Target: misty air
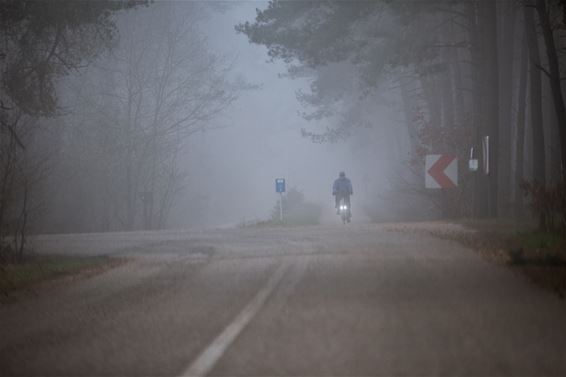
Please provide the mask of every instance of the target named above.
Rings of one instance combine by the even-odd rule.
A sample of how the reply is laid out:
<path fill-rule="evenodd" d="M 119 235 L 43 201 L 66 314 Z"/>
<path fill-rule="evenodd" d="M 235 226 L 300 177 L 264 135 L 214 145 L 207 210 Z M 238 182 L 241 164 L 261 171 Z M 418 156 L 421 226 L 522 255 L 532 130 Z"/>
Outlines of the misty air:
<path fill-rule="evenodd" d="M 566 373 L 566 0 L 301 0 L 297 1 L 113 0 L 0 0 L 0 376 L 438 376 L 555 376 Z"/>

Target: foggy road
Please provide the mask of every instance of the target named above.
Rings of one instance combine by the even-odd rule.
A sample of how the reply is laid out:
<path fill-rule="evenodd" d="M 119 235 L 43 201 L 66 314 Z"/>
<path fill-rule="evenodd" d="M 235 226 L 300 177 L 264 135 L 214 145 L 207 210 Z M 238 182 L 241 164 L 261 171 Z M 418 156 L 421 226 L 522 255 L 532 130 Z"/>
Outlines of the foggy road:
<path fill-rule="evenodd" d="M 259 376 L 308 375 L 312 376 L 347 375 L 566 375 L 566 302 L 529 284 L 524 278 L 504 268 L 487 264 L 472 252 L 454 243 L 423 235 L 394 232 L 381 225 L 353 224 L 295 228 L 257 228 L 54 236 L 41 236 L 34 241 L 39 252 L 109 254 L 130 257 L 132 262 L 94 277 L 70 284 L 40 288 L 37 294 L 0 307 L 0 375 L 167 375 L 248 375 Z"/>

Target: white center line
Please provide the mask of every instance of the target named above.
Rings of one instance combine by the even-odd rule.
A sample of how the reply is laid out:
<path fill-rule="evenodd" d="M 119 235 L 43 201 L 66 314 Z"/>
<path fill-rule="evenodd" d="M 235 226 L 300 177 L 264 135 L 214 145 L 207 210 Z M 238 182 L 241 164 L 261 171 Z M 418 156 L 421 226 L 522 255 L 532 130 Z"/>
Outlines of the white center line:
<path fill-rule="evenodd" d="M 265 286 L 260 290 L 246 307 L 239 314 L 212 342 L 192 363 L 181 375 L 195 377 L 200 376 L 204 376 L 211 370 L 227 349 L 251 320 L 256 315 L 272 292 L 283 277 L 287 268 L 287 264 L 281 264 L 269 279 Z"/>

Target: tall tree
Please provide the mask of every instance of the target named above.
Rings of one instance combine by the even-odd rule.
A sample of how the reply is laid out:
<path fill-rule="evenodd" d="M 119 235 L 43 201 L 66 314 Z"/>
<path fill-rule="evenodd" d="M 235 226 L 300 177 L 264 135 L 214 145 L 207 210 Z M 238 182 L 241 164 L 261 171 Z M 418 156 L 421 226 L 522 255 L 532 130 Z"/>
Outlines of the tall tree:
<path fill-rule="evenodd" d="M 169 213 L 188 174 L 179 162 L 188 137 L 209 127 L 210 121 L 229 105 L 246 85 L 228 78 L 231 66 L 228 57 L 215 55 L 208 48 L 206 38 L 201 29 L 202 3 L 158 3 L 148 9 L 122 15 L 117 19 L 121 37 L 111 54 L 100 58 L 81 76 L 69 77 L 67 85 L 73 88 L 72 94 L 62 99 L 75 113 L 67 117 L 66 137 L 74 142 L 65 148 L 68 154 L 74 157 L 66 169 L 77 172 L 77 180 L 83 182 L 72 189 L 83 193 L 86 199 L 79 206 L 85 209 L 84 223 L 71 230 L 114 230 L 157 229 L 166 227 Z M 62 197 L 60 205 L 67 206 L 72 203 Z M 89 158 L 77 158 L 82 154 Z M 76 224 L 64 224 L 67 228 Z"/>
<path fill-rule="evenodd" d="M 527 42 L 529 50 L 529 58 L 530 64 L 529 68 L 530 102 L 531 125 L 533 138 L 532 143 L 533 159 L 533 178 L 539 185 L 546 186 L 546 168 L 545 147 L 542 108 L 542 95 L 540 50 L 535 20 L 535 15 L 536 9 L 532 6 L 524 6 L 524 12 Z"/>
<path fill-rule="evenodd" d="M 491 179 L 479 179 L 478 188 L 485 191 L 476 194 L 478 204 L 483 204 L 481 214 L 496 216 L 497 201 L 498 93 L 497 22 L 495 3 L 476 1 L 448 4 L 443 1 L 421 2 L 394 1 L 372 2 L 293 2 L 271 1 L 266 10 L 259 10 L 254 23 L 247 22 L 237 26 L 237 30 L 247 35 L 250 42 L 265 45 L 271 58 L 291 63 L 299 63 L 316 70 L 325 65 L 337 62 L 347 62 L 355 65 L 359 71 L 361 80 L 369 84 L 379 83 L 384 78 L 402 75 L 416 82 L 418 115 L 409 126 L 409 135 L 415 135 L 412 125 L 425 136 L 426 150 L 436 153 L 456 152 L 465 157 L 472 141 L 449 143 L 464 135 L 453 130 L 456 118 L 467 124 L 465 112 L 471 113 L 474 118 L 471 124 L 478 129 L 478 141 L 489 134 L 492 148 L 490 163 Z M 474 112 L 464 109 L 466 102 L 463 97 L 467 67 L 462 71 L 457 53 L 452 53 L 456 49 L 463 49 L 472 56 Z M 447 26 L 453 18 L 466 35 L 462 40 L 452 41 L 446 34 Z M 408 80 L 404 80 L 400 96 L 407 104 L 406 108 L 412 108 L 410 95 L 406 90 Z M 424 157 L 418 143 L 414 143 L 416 155 Z M 454 114 L 455 107 L 462 113 Z M 453 92 L 456 81 L 457 95 Z"/>
<path fill-rule="evenodd" d="M 512 177 L 511 170 L 512 142 L 511 132 L 512 114 L 512 101 L 514 65 L 515 30 L 517 7 L 514 2 L 500 2 L 499 17 L 501 19 L 500 28 L 499 48 L 500 54 L 500 67 L 502 67 L 500 74 L 500 109 L 499 116 L 500 138 L 500 144 L 499 163 L 501 167 L 499 178 L 500 195 L 502 199 L 500 202 L 500 210 L 503 214 L 510 215 L 511 205 L 510 207 Z"/>
<path fill-rule="evenodd" d="M 120 1 L 104 0 L 92 2 L 78 2 L 71 0 L 63 0 L 55 2 L 49 2 L 37 0 L 1 0 L 0 5 L 0 20 L 3 41 L 0 47 L 3 103 L 6 107 L 16 106 L 26 114 L 35 115 L 52 115 L 56 109 L 56 94 L 54 86 L 55 79 L 81 67 L 109 47 L 115 38 L 116 28 L 112 15 L 116 11 L 133 7 L 147 2 L 145 1 L 124 0 Z"/>
<path fill-rule="evenodd" d="M 490 136 L 490 155 L 489 164 L 490 176 L 488 179 L 489 186 L 488 191 L 488 213 L 490 217 L 497 217 L 498 211 L 499 149 L 499 67 L 497 45 L 497 11 L 495 2 L 487 1 L 480 1 L 480 16 L 483 21 L 483 27 L 484 63 L 483 68 L 484 90 L 484 100 L 486 103 L 484 115 L 483 129 L 484 135 Z"/>
<path fill-rule="evenodd" d="M 1 38 L 0 53 L 0 175 L 0 260 L 4 251 L 16 249 L 23 250 L 29 217 L 29 209 L 34 186 L 40 174 L 30 161 L 35 160 L 26 145 L 33 137 L 39 117 L 53 116 L 57 111 L 56 80 L 83 66 L 110 47 L 116 34 L 113 13 L 119 10 L 135 7 L 145 1 L 114 1 L 78 2 L 70 0 L 51 2 L 35 0 L 0 0 L 0 34 Z"/>
<path fill-rule="evenodd" d="M 525 135 L 525 127 L 527 92 L 528 73 L 529 63 L 529 56 L 528 52 L 529 48 L 523 38 L 520 61 L 519 79 L 519 83 L 517 103 L 517 110 L 515 148 L 515 170 L 514 201 L 515 205 L 514 210 L 515 217 L 521 217 L 524 209 L 523 198 L 523 192 L 519 189 L 519 185 L 524 179 L 524 157 Z"/>
<path fill-rule="evenodd" d="M 550 82 L 551 89 L 559 130 L 562 160 L 562 179 L 566 181 L 566 107 L 564 103 L 564 98 L 561 85 L 562 79 L 560 73 L 560 68 L 558 55 L 554 38 L 553 30 L 549 15 L 549 11 L 545 0 L 536 0 L 536 9 L 540 21 L 540 25 L 545 43 L 545 47 L 548 65 L 548 70 L 544 70 L 548 77 Z M 539 63 L 538 65 L 539 69 L 543 69 Z"/>

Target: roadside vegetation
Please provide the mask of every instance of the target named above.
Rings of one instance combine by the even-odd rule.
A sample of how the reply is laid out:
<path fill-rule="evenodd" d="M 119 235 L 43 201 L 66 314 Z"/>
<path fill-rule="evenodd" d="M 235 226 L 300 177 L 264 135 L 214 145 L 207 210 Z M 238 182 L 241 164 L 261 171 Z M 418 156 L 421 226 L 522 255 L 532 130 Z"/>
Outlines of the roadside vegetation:
<path fill-rule="evenodd" d="M 53 2 L 12 0 L 0 0 L 0 13 L 2 44 L 0 48 L 0 207 L 0 263 L 23 263 L 30 250 L 27 236 L 32 233 L 63 233 L 157 229 L 166 227 L 171 211 L 186 183 L 187 173 L 180 163 L 182 152 L 190 136 L 208 128 L 210 122 L 234 101 L 241 90 L 251 89 L 240 80 L 228 81 L 232 62 L 228 57 L 215 54 L 209 49 L 202 22 L 213 8 L 204 3 L 192 2 L 181 5 L 170 2 L 157 3 L 144 0 L 106 0 L 82 2 L 71 0 Z"/>
<path fill-rule="evenodd" d="M 322 209 L 320 205 L 306 201 L 305 196 L 298 188 L 291 188 L 282 198 L 283 220 L 280 220 L 280 212 L 279 199 L 273 208 L 271 213 L 271 217 L 269 221 L 270 225 L 285 225 L 292 226 L 315 225 L 319 224 Z"/>
<path fill-rule="evenodd" d="M 382 167 L 375 170 L 388 175 L 390 186 L 370 188 L 381 203 L 368 205 L 368 215 L 375 221 L 472 218 L 525 218 L 528 214 L 524 193 L 541 205 L 535 213 L 541 230 L 552 232 L 554 227 L 566 228 L 566 106 L 561 86 L 565 58 L 566 2 L 545 0 L 490 1 L 479 0 L 457 1 L 392 1 L 360 2 L 329 1 L 325 2 L 294 2 L 274 1 L 258 11 L 255 20 L 240 23 L 235 29 L 246 36 L 250 42 L 265 47 L 271 59 L 287 63 L 289 78 L 312 77 L 311 87 L 296 96 L 306 110 L 303 115 L 306 120 L 327 120 L 324 128 L 313 122 L 312 127 L 303 130 L 303 135 L 318 144 L 346 140 L 359 149 L 384 150 L 391 146 L 379 144 L 383 137 L 374 137 L 372 129 L 386 128 L 375 109 L 389 100 L 401 115 L 398 122 L 387 122 L 405 134 L 405 141 L 389 151 L 400 163 L 387 172 Z M 458 156 L 458 185 L 449 189 L 426 189 L 425 184 L 425 156 L 443 154 Z M 478 169 L 469 169 L 468 159 L 478 162 Z"/>
<path fill-rule="evenodd" d="M 444 239 L 456 241 L 476 251 L 485 261 L 509 268 L 518 273 L 523 275 L 536 285 L 556 294 L 563 300 L 566 296 L 566 236 L 556 231 L 538 230 L 536 224 L 529 222 L 519 222 L 512 220 L 463 220 L 455 222 L 458 226 L 447 227 L 445 223 L 437 222 L 394 226 L 389 227 L 393 230 L 408 232 L 423 232 Z"/>
<path fill-rule="evenodd" d="M 463 241 L 471 246 L 483 257 L 492 262 L 505 265 L 522 274 L 538 286 L 556 293 L 563 300 L 566 296 L 566 238 L 557 233 L 537 230 L 530 230 L 507 234 L 495 231 L 486 232 L 481 230 Z M 460 240 L 460 235 L 455 239 Z"/>
<path fill-rule="evenodd" d="M 106 256 L 83 257 L 75 256 L 52 255 L 48 256 L 27 255 L 23 260 L 16 263 L 0 263 L 0 300 L 10 297 L 15 293 L 34 288 L 44 284 L 60 282 L 66 282 L 77 279 L 89 277 L 100 273 L 126 262 L 124 258 L 113 258 Z"/>
<path fill-rule="evenodd" d="M 252 223 L 242 223 L 239 227 L 246 227 L 250 226 L 254 227 L 295 226 L 317 225 L 320 223 L 320 219 L 322 212 L 322 207 L 318 204 L 306 201 L 305 195 L 298 189 L 293 187 L 281 197 L 282 203 L 283 221 L 280 217 L 280 200 L 278 200 L 272 209 L 271 214 L 269 219 L 256 221 Z"/>

